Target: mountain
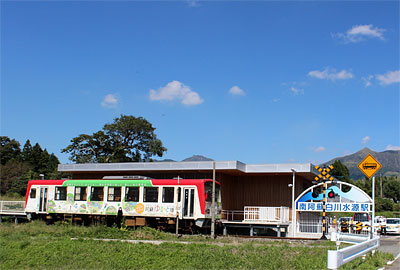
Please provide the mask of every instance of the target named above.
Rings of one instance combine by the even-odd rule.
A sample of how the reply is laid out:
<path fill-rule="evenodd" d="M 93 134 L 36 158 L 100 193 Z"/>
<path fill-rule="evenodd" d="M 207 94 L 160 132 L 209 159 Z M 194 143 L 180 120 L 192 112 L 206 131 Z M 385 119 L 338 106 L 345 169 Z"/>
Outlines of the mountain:
<path fill-rule="evenodd" d="M 182 162 L 189 161 L 212 161 L 214 160 L 200 155 L 194 155 L 191 157 L 187 158 L 181 161 L 184 161 Z"/>
<path fill-rule="evenodd" d="M 368 148 L 364 148 L 359 151 L 353 154 L 342 157 L 335 158 L 323 164 L 331 164 L 338 159 L 340 161 L 349 168 L 350 176 L 353 180 L 359 179 L 365 177 L 358 167 L 358 165 L 369 153 L 382 165 L 382 168 L 377 172 L 376 176 L 384 175 L 385 176 L 400 176 L 400 150 L 389 150 L 381 152 L 376 152 Z"/>

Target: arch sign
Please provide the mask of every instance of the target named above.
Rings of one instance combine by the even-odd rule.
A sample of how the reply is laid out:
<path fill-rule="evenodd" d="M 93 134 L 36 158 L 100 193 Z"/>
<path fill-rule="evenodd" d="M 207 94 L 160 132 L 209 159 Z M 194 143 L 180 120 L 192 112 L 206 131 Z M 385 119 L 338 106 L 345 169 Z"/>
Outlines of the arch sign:
<path fill-rule="evenodd" d="M 372 212 L 372 198 L 362 190 L 356 186 L 345 182 L 338 181 L 335 183 L 331 182 L 327 182 L 327 187 L 325 195 L 325 212 Z M 299 195 L 295 201 L 296 211 L 319 212 L 323 212 L 323 193 L 322 188 L 323 182 L 307 188 L 303 193 Z"/>

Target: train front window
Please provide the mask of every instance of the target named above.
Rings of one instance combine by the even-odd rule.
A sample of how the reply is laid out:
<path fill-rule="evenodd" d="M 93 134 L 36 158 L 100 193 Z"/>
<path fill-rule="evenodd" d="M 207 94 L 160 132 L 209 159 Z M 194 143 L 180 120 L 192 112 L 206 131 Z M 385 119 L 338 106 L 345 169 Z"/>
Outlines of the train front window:
<path fill-rule="evenodd" d="M 32 198 L 32 199 L 36 198 L 36 189 L 34 188 L 32 188 L 30 192 L 30 198 Z"/>
<path fill-rule="evenodd" d="M 103 201 L 104 197 L 104 188 L 102 187 L 92 187 L 91 190 L 91 201 Z"/>
<path fill-rule="evenodd" d="M 66 200 L 67 194 L 67 187 L 56 187 L 55 190 L 55 200 Z"/>
<path fill-rule="evenodd" d="M 145 187 L 144 190 L 144 197 L 143 201 L 146 202 L 158 202 L 158 187 Z"/>
<path fill-rule="evenodd" d="M 206 201 L 208 202 L 212 202 L 212 182 L 206 182 L 205 185 L 205 193 Z M 215 201 L 218 202 L 220 201 L 220 187 L 216 182 L 215 187 Z"/>
<path fill-rule="evenodd" d="M 139 187 L 126 187 L 126 196 L 125 200 L 128 202 L 139 202 Z"/>
<path fill-rule="evenodd" d="M 108 190 L 108 201 L 114 201 L 112 202 L 121 201 L 121 187 L 109 187 Z"/>

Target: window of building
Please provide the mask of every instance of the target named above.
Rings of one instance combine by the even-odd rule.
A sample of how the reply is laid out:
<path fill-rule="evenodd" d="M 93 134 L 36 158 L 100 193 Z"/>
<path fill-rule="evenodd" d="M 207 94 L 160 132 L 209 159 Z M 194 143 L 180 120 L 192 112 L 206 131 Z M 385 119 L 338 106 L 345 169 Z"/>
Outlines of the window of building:
<path fill-rule="evenodd" d="M 30 198 L 33 198 L 31 199 L 36 198 L 36 188 L 32 188 L 30 192 Z"/>
<path fill-rule="evenodd" d="M 165 203 L 173 203 L 174 201 L 174 187 L 163 187 L 163 191 L 162 202 Z"/>
<path fill-rule="evenodd" d="M 75 187 L 75 195 L 74 200 L 77 201 L 86 201 L 87 197 L 87 188 L 85 187 Z"/>
<path fill-rule="evenodd" d="M 116 202 L 117 201 L 121 201 L 121 187 L 109 187 L 108 190 L 108 201 L 112 201 Z"/>
<path fill-rule="evenodd" d="M 55 200 L 66 200 L 67 194 L 67 187 L 56 187 L 55 190 Z"/>
<path fill-rule="evenodd" d="M 144 187 L 144 197 L 143 201 L 146 202 L 158 202 L 158 187 Z"/>
<path fill-rule="evenodd" d="M 139 202 L 139 187 L 126 187 L 126 196 L 125 200 L 128 202 Z"/>
<path fill-rule="evenodd" d="M 104 188 L 102 187 L 92 187 L 91 190 L 91 201 L 103 201 L 104 197 Z"/>

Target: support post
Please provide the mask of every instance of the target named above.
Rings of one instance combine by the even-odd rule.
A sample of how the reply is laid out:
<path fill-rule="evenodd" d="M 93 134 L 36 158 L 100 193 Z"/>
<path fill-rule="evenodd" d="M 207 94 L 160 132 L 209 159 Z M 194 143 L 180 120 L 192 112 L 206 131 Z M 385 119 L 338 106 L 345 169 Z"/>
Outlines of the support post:
<path fill-rule="evenodd" d="M 295 197 L 295 173 L 296 173 L 295 169 L 291 169 L 293 174 L 292 177 L 292 237 L 296 237 L 296 214 Z"/>
<path fill-rule="evenodd" d="M 177 181 L 178 179 L 177 183 L 178 181 L 178 187 L 176 193 L 177 191 L 177 195 L 176 212 L 176 237 L 179 237 L 179 202 L 180 200 L 179 196 L 181 195 L 179 191 L 180 191 L 179 182 L 180 179 L 178 175 Z"/>
<path fill-rule="evenodd" d="M 216 163 L 217 162 L 213 161 L 213 174 L 212 191 L 212 196 L 211 213 L 211 237 L 214 238 L 215 238 L 215 189 L 216 167 Z"/>
<path fill-rule="evenodd" d="M 373 176 L 372 179 L 372 215 L 371 226 L 371 239 L 373 239 L 374 235 L 374 227 L 375 211 L 375 176 Z"/>
<path fill-rule="evenodd" d="M 326 228 L 327 230 L 326 221 L 326 195 L 325 197 L 326 191 L 326 183 L 324 180 L 323 185 L 323 234 L 320 240 L 327 240 L 326 235 Z"/>

